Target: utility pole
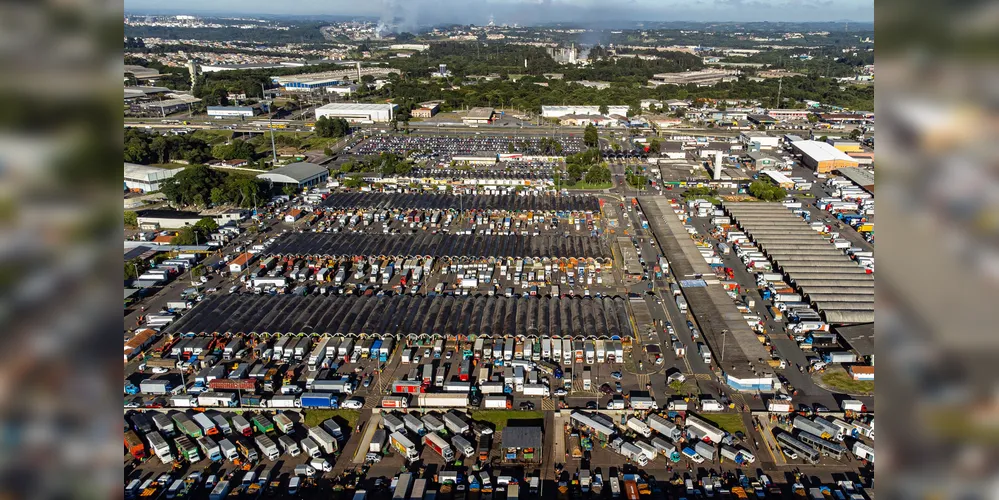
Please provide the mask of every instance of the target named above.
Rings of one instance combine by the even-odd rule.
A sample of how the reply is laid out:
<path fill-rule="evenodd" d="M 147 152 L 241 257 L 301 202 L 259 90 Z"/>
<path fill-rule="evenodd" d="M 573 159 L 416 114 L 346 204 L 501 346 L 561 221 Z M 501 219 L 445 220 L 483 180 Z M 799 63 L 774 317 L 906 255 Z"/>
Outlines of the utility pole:
<path fill-rule="evenodd" d="M 268 119 L 271 139 L 272 145 L 273 167 L 276 167 L 277 162 L 276 147 L 275 142 L 274 131 L 272 122 L 273 110 L 271 110 L 269 105 L 268 110 Z M 261 83 L 262 95 L 262 100 L 265 95 L 265 90 L 264 85 L 265 84 Z M 273 104 L 273 101 L 270 103 Z"/>
<path fill-rule="evenodd" d="M 782 81 L 782 77 L 780 77 L 779 80 L 779 84 L 777 97 L 777 101 L 775 105 L 776 110 L 777 109 L 781 109 L 781 101 Z"/>

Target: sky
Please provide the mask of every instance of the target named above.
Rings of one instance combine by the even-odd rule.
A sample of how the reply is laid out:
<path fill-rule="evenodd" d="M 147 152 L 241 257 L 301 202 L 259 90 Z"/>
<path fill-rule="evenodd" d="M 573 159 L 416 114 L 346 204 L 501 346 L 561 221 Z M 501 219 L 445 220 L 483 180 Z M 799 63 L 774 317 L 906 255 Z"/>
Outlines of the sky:
<path fill-rule="evenodd" d="M 873 0 L 372 0 L 360 2 L 353 0 L 293 0 L 289 2 L 276 2 L 272 0 L 143 0 L 124 0 L 124 8 L 130 12 L 176 14 L 186 12 L 193 14 L 238 15 L 264 14 L 271 15 L 320 15 L 373 16 L 384 20 L 394 16 L 400 24 L 412 26 L 452 23 L 485 25 L 492 14 L 496 23 L 536 24 L 554 22 L 647 21 L 680 21 L 733 22 L 768 21 L 774 22 L 843 21 L 873 22 L 874 15 Z"/>

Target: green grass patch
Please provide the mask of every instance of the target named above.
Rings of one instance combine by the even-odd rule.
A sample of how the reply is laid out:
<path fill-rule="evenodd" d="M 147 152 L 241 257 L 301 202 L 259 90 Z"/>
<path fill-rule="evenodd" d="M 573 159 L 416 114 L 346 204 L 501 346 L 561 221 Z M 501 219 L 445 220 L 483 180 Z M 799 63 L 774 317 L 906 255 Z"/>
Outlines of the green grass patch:
<path fill-rule="evenodd" d="M 595 183 L 593 184 L 580 181 L 573 185 L 564 185 L 560 187 L 571 190 L 590 190 L 605 189 L 609 189 L 613 187 L 613 182 L 599 183 Z"/>
<path fill-rule="evenodd" d="M 212 145 L 226 142 L 232 139 L 234 132 L 231 130 L 197 130 L 191 134 L 193 137 L 201 139 L 207 143 Z"/>
<path fill-rule="evenodd" d="M 356 410 L 331 410 L 312 409 L 303 411 L 305 425 L 309 427 L 314 427 L 318 426 L 324 421 L 331 418 L 335 418 L 337 422 L 342 424 L 346 421 L 346 428 L 352 429 L 356 426 L 358 419 L 360 413 Z"/>
<path fill-rule="evenodd" d="M 827 386 L 848 394 L 864 394 L 873 393 L 875 387 L 873 381 L 859 381 L 855 380 L 848 374 L 844 371 L 836 371 L 822 375 L 822 382 Z"/>
<path fill-rule="evenodd" d="M 698 416 L 713 423 L 721 429 L 731 434 L 735 434 L 737 431 L 741 431 L 744 435 L 746 432 L 746 428 L 741 413 L 721 413 L 707 414 L 699 413 Z"/>
<path fill-rule="evenodd" d="M 470 412 L 470 416 L 473 420 L 492 424 L 497 432 L 508 426 L 511 421 L 524 420 L 542 420 L 544 416 L 543 412 L 536 410 L 532 411 L 510 410 L 474 410 Z"/>

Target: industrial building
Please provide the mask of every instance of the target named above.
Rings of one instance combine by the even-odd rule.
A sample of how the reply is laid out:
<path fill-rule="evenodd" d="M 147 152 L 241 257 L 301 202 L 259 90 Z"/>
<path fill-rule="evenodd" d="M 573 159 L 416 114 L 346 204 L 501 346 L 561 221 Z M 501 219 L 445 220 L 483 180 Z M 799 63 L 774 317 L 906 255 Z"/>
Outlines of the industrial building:
<path fill-rule="evenodd" d="M 761 151 L 750 151 L 741 156 L 739 160 L 755 170 L 761 170 L 775 168 L 779 168 L 780 164 L 780 160 L 768 154 Z"/>
<path fill-rule="evenodd" d="M 544 297 L 512 298 L 496 296 L 471 296 L 465 297 L 405 295 L 382 297 L 352 295 L 330 296 L 306 296 L 283 294 L 277 296 L 225 294 L 209 296 L 173 323 L 165 333 L 205 334 L 224 333 L 317 334 L 416 337 L 448 337 L 474 335 L 489 338 L 527 336 L 621 340 L 634 337 L 625 298 L 619 297 Z M 231 261 L 244 270 L 253 261 L 254 255 L 246 253 Z"/>
<path fill-rule="evenodd" d="M 702 280 L 694 280 L 687 284 L 680 282 L 682 294 L 687 303 L 705 342 L 716 357 L 723 371 L 723 380 L 735 390 L 752 392 L 772 390 L 779 380 L 773 370 L 765 361 L 771 357 L 748 324 L 721 283 L 710 279 L 714 274 L 680 219 L 676 217 L 668 199 L 660 196 L 640 196 L 638 200 L 649 222 L 663 255 L 669 255 L 671 272 L 675 276 L 706 277 Z"/>
<path fill-rule="evenodd" d="M 719 83 L 733 81 L 737 80 L 739 72 L 735 70 L 705 69 L 705 70 L 674 73 L 662 73 L 653 75 L 653 79 L 649 81 L 649 85 L 662 85 L 666 84 L 677 85 L 682 85 L 693 84 L 700 87 L 707 86 L 712 86 Z"/>
<path fill-rule="evenodd" d="M 560 118 L 569 115 L 601 115 L 600 110 L 600 106 L 594 106 L 583 105 L 579 106 L 542 106 L 542 117 L 549 118 Z M 627 105 L 615 105 L 613 106 L 607 106 L 608 115 L 614 114 L 627 115 L 629 108 Z"/>
<path fill-rule="evenodd" d="M 183 168 L 167 169 L 130 163 L 124 163 L 124 189 L 129 191 L 146 193 L 148 192 L 159 191 L 161 183 L 166 179 L 171 178 L 185 169 Z"/>
<path fill-rule="evenodd" d="M 767 115 L 777 120 L 784 121 L 807 120 L 808 116 L 813 112 L 805 109 L 770 109 L 765 110 Z"/>
<path fill-rule="evenodd" d="M 860 168 L 849 167 L 838 169 L 836 172 L 849 180 L 859 187 L 872 194 L 874 194 L 874 190 L 875 180 L 873 171 Z"/>
<path fill-rule="evenodd" d="M 853 167 L 859 167 L 859 162 L 842 151 L 825 142 L 808 140 L 796 141 L 790 143 L 794 152 L 801 155 L 802 164 L 818 173 L 828 173 L 840 168 Z"/>
<path fill-rule="evenodd" d="M 741 133 L 739 139 L 742 144 L 746 145 L 747 149 L 774 149 L 778 147 L 779 143 L 779 137 L 766 135 L 764 134 Z"/>
<path fill-rule="evenodd" d="M 527 427 L 507 427 L 502 434 L 502 440 L 501 447 L 503 460 L 507 462 L 531 462 L 535 463 L 540 462 L 543 454 L 542 448 L 543 444 L 542 433 L 542 428 L 539 426 L 531 426 Z"/>
<path fill-rule="evenodd" d="M 437 114 L 440 109 L 440 101 L 431 101 L 418 104 L 420 107 L 413 110 L 412 112 L 412 116 L 418 118 L 430 118 Z"/>
<path fill-rule="evenodd" d="M 303 162 L 299 162 L 283 166 L 262 174 L 257 175 L 258 179 L 266 180 L 276 184 L 292 185 L 299 189 L 314 186 L 325 181 L 329 176 L 329 171 L 326 167 L 311 163 Z"/>
<path fill-rule="evenodd" d="M 207 106 L 207 112 L 208 116 L 214 118 L 252 117 L 259 113 L 259 108 L 252 106 Z"/>
<path fill-rule="evenodd" d="M 137 212 L 137 219 L 140 229 L 147 230 L 172 229 L 178 229 L 187 226 L 192 226 L 201 220 L 203 216 L 196 212 L 192 212 L 173 210 L 151 209 L 149 210 L 142 210 Z"/>
<path fill-rule="evenodd" d="M 145 102 L 133 105 L 130 110 L 133 113 L 138 112 L 160 116 L 165 116 L 180 111 L 185 111 L 189 110 L 192 104 L 200 103 L 201 99 L 196 98 L 189 96 L 182 96 L 158 101 L 153 101 Z"/>
<path fill-rule="evenodd" d="M 494 108 L 490 107 L 476 107 L 471 109 L 467 112 L 466 116 L 462 117 L 462 122 L 467 125 L 487 124 L 491 123 L 495 112 Z"/>
<path fill-rule="evenodd" d="M 389 122 L 393 121 L 398 104 L 393 104 L 330 103 L 315 109 L 316 119 L 326 116 L 330 118 L 342 118 L 352 122 Z"/>
<path fill-rule="evenodd" d="M 736 202 L 725 202 L 723 208 L 734 224 L 738 226 L 768 258 L 776 271 L 781 272 L 796 291 L 821 314 L 827 323 L 842 324 L 869 323 L 874 321 L 874 277 L 840 250 L 834 247 L 827 237 L 822 236 L 780 203 Z"/>
<path fill-rule="evenodd" d="M 332 94 L 336 94 L 340 96 L 348 96 L 356 92 L 357 88 L 357 85 L 349 84 L 347 85 L 330 86 L 325 88 L 328 93 Z"/>
<path fill-rule="evenodd" d="M 794 182 L 782 172 L 770 170 L 765 170 L 760 172 L 760 175 L 768 178 L 776 185 L 786 190 L 790 190 L 794 188 Z"/>

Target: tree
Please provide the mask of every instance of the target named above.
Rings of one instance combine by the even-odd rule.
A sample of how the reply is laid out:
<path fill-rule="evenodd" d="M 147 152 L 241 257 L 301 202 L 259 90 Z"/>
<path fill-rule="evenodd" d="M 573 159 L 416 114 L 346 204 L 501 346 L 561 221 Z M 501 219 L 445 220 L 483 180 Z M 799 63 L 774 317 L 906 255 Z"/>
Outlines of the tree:
<path fill-rule="evenodd" d="M 586 174 L 585 178 L 585 182 L 593 185 L 607 183 L 611 181 L 611 174 L 609 168 L 603 165 L 593 165 Z"/>
<path fill-rule="evenodd" d="M 323 151 L 325 156 L 333 156 L 334 153 L 332 149 L 328 147 L 325 147 Z"/>
<path fill-rule="evenodd" d="M 650 153 L 659 154 L 661 151 L 661 143 L 658 138 L 653 138 L 648 142 L 649 151 Z"/>
<path fill-rule="evenodd" d="M 294 196 L 297 192 L 298 194 L 298 189 L 296 185 L 287 184 L 282 187 L 282 193 L 285 195 L 290 196 Z"/>
<path fill-rule="evenodd" d="M 600 104 L 598 110 L 601 115 L 605 115 L 609 114 L 609 109 L 607 105 L 605 104 Z"/>
<path fill-rule="evenodd" d="M 194 245 L 202 243 L 205 241 L 200 232 L 200 231 L 193 226 L 188 226 L 183 228 L 172 238 L 170 243 L 173 245 Z"/>
<path fill-rule="evenodd" d="M 124 225 L 127 227 L 138 227 L 137 213 L 134 211 L 124 211 Z"/>
<path fill-rule="evenodd" d="M 851 131 L 849 136 L 851 140 L 858 141 L 860 140 L 863 134 L 861 130 L 859 128 L 855 128 Z"/>
<path fill-rule="evenodd" d="M 812 124 L 814 124 L 818 122 L 818 116 L 814 114 L 811 114 L 807 115 L 807 121 Z"/>
<path fill-rule="evenodd" d="M 224 190 L 220 187 L 213 187 L 210 192 L 210 200 L 213 205 L 220 205 L 224 204 L 227 200 Z"/>
<path fill-rule="evenodd" d="M 818 138 L 818 141 L 823 142 L 827 142 L 828 140 L 828 136 L 824 135 Z"/>
<path fill-rule="evenodd" d="M 136 279 L 149 268 L 148 263 L 140 257 L 136 257 L 124 263 L 124 279 L 129 280 Z"/>
<path fill-rule="evenodd" d="M 592 124 L 588 124 L 584 130 L 584 145 L 589 148 L 593 148 L 598 147 L 599 143 L 598 135 L 598 131 L 596 127 Z"/>
<path fill-rule="evenodd" d="M 783 200 L 786 196 L 786 191 L 782 188 L 773 184 L 763 181 L 758 180 L 751 183 L 749 187 L 749 193 L 753 196 L 764 201 L 778 201 Z"/>
<path fill-rule="evenodd" d="M 242 140 L 237 139 L 228 143 L 218 144 L 212 148 L 212 156 L 218 159 L 223 160 L 237 159 L 254 160 L 257 155 L 255 147 L 247 142 Z"/>
<path fill-rule="evenodd" d="M 195 228 L 199 230 L 205 234 L 210 234 L 218 230 L 218 224 L 213 218 L 209 217 L 204 217 L 195 224 Z"/>
<path fill-rule="evenodd" d="M 331 119 L 323 115 L 316 121 L 314 130 L 317 136 L 327 138 L 337 138 L 347 136 L 350 132 L 350 125 L 344 118 L 335 118 Z"/>

